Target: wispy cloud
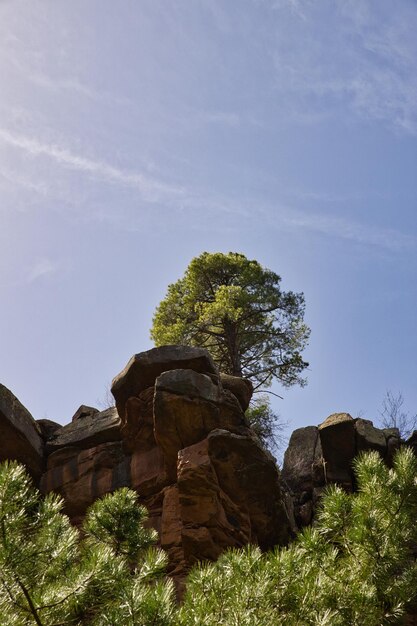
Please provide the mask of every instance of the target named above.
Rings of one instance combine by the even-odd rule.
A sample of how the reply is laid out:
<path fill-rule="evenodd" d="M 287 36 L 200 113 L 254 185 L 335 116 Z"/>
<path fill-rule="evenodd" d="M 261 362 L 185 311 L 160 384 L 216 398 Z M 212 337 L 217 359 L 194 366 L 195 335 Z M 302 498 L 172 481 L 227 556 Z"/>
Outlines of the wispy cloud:
<path fill-rule="evenodd" d="M 275 9 L 283 9 L 281 8 L 287 9 L 289 8 L 294 14 L 303 20 L 307 20 L 306 14 L 303 9 L 302 6 L 303 3 L 299 0 L 274 0 L 272 3 L 272 7 Z"/>
<path fill-rule="evenodd" d="M 305 111 L 308 103 L 308 109 L 312 114 L 315 110 L 326 111 L 329 116 L 334 111 L 340 113 L 341 108 L 360 117 L 379 121 L 413 135 L 417 134 L 417 45 L 415 37 L 415 25 L 417 21 L 417 6 L 411 3 L 404 3 L 393 13 L 391 4 L 381 1 L 377 11 L 372 3 L 366 0 L 355 2 L 347 0 L 318 3 L 306 2 L 302 4 L 296 0 L 278 0 L 271 6 L 280 10 L 279 21 L 276 26 L 276 44 L 273 53 L 276 71 L 276 92 L 282 92 L 291 109 Z M 288 15 L 292 13 L 304 19 L 288 20 Z M 294 41 L 303 42 L 303 45 L 294 45 Z"/>
<path fill-rule="evenodd" d="M 48 196 L 49 187 L 47 183 L 43 181 L 34 181 L 28 178 L 21 175 L 14 171 L 8 170 L 3 167 L 0 171 L 0 181 L 2 180 L 14 186 L 18 186 L 23 188 L 31 192 L 34 192 L 42 196 Z"/>
<path fill-rule="evenodd" d="M 32 156 L 46 156 L 61 166 L 95 176 L 109 183 L 113 183 L 138 190 L 147 202 L 157 202 L 162 198 L 168 196 L 180 197 L 185 192 L 181 187 L 169 184 L 138 172 L 127 171 L 100 160 L 91 159 L 73 152 L 66 148 L 53 143 L 44 143 L 37 139 L 16 133 L 0 127 L 0 141 L 19 149 Z"/>
<path fill-rule="evenodd" d="M 416 237 L 394 230 L 386 229 L 326 213 L 308 211 L 293 207 L 284 202 L 269 205 L 259 198 L 245 199 L 236 199 L 197 188 L 192 185 L 172 186 L 143 174 L 122 170 L 102 161 L 87 158 L 55 144 L 41 142 L 36 139 L 15 133 L 5 129 L 0 129 L 0 140 L 34 157 L 45 156 L 64 167 L 94 176 L 103 181 L 140 191 L 143 200 L 151 204 L 157 201 L 160 205 L 159 217 L 168 211 L 167 224 L 171 223 L 173 209 L 176 221 L 183 221 L 189 228 L 194 226 L 217 227 L 220 222 L 225 229 L 227 219 L 234 223 L 239 217 L 242 226 L 260 220 L 274 227 L 319 234 L 337 239 L 378 247 L 396 253 L 416 247 Z M 134 212 L 131 208 L 124 210 L 122 202 L 115 207 L 88 207 L 88 218 L 132 230 L 143 229 L 144 220 L 153 222 L 154 216 L 145 217 L 143 212 Z M 28 275 L 29 282 L 57 271 L 57 266 L 49 259 L 43 258 L 32 267 Z M 13 173 L 3 173 L 3 177 L 43 194 L 48 194 L 48 185 L 44 182 L 26 180 Z M 320 200 L 335 201 L 335 197 L 317 194 L 310 194 Z"/>
<path fill-rule="evenodd" d="M 403 252 L 417 249 L 417 237 L 397 230 L 367 224 L 357 220 L 330 214 L 329 212 L 316 212 L 300 209 L 283 202 L 277 202 L 273 204 L 263 202 L 258 197 L 243 201 L 224 197 L 216 197 L 207 193 L 186 198 L 183 207 L 187 218 L 187 210 L 203 212 L 210 218 L 213 224 L 217 224 L 219 220 L 213 218 L 220 217 L 222 225 L 226 226 L 227 216 L 235 227 L 236 219 L 241 219 L 241 226 L 245 223 L 250 226 L 255 222 L 267 225 L 269 229 L 287 230 L 295 232 L 315 233 L 337 240 L 348 241 L 365 246 L 370 246 L 382 249 L 392 253 L 399 254 Z"/>
<path fill-rule="evenodd" d="M 333 238 L 351 241 L 361 244 L 375 246 L 396 253 L 416 247 L 417 243 L 416 237 L 401 232 L 393 229 L 386 229 L 378 227 L 372 227 L 351 219 L 317 213 L 313 214 L 296 210 L 292 210 L 281 213 L 282 218 L 287 225 L 293 228 L 319 233 Z"/>
<path fill-rule="evenodd" d="M 51 259 L 45 257 L 40 259 L 36 261 L 32 267 L 28 270 L 27 277 L 27 282 L 31 283 L 45 276 L 53 274 L 57 272 L 59 268 L 58 264 L 54 263 Z"/>
<path fill-rule="evenodd" d="M 43 72 L 35 72 L 28 69 L 26 70 L 22 67 L 22 71 L 28 80 L 37 85 L 56 93 L 60 91 L 67 91 L 92 100 L 100 102 L 106 102 L 110 104 L 123 105 L 130 105 L 131 101 L 127 98 L 104 91 L 99 90 L 87 84 L 83 83 L 80 79 L 75 76 L 63 77 L 54 78 Z"/>

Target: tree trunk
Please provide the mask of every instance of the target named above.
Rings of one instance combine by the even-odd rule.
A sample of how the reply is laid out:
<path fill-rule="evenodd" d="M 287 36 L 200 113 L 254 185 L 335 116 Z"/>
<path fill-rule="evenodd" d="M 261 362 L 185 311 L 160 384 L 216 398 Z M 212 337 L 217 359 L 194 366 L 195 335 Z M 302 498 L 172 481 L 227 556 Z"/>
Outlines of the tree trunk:
<path fill-rule="evenodd" d="M 225 373 L 229 373 L 232 375 L 241 377 L 242 375 L 241 356 L 239 350 L 239 338 L 236 324 L 227 319 L 222 321 L 223 323 L 228 353 L 229 357 L 230 371 Z"/>

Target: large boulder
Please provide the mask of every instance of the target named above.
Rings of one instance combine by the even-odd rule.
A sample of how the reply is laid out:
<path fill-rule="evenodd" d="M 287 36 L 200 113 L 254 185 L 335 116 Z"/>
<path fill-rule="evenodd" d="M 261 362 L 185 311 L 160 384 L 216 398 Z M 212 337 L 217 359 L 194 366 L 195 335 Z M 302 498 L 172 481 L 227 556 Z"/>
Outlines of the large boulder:
<path fill-rule="evenodd" d="M 0 429 L 1 433 L 0 446 L 0 461 L 8 460 L 16 460 L 25 464 L 28 470 L 36 481 L 38 481 L 44 468 L 44 442 L 42 437 L 40 428 L 29 412 L 20 402 L 12 392 L 3 385 L 0 384 Z"/>
<path fill-rule="evenodd" d="M 121 374 L 114 379 L 113 387 L 118 408 L 98 413 L 91 407 L 81 406 L 70 424 L 52 433 L 47 441 L 48 463 L 42 482 L 43 491 L 55 490 L 64 497 L 66 510 L 75 523 L 79 523 L 87 508 L 95 498 L 120 486 L 128 485 L 137 491 L 141 501 L 149 510 L 149 523 L 159 532 L 160 544 L 167 552 L 169 559 L 168 571 L 172 576 L 181 578 L 195 562 L 205 559 L 215 559 L 227 548 L 240 547 L 250 542 L 267 548 L 287 542 L 292 532 L 278 470 L 272 456 L 265 451 L 247 424 L 244 413 L 250 399 L 252 389 L 248 381 L 230 376 L 219 376 L 211 357 L 205 350 L 180 346 L 168 346 L 135 355 Z"/>
<path fill-rule="evenodd" d="M 125 414 L 125 404 L 128 398 L 139 395 L 143 390 L 154 385 L 156 378 L 165 371 L 176 369 L 189 369 L 217 377 L 218 371 L 208 351 L 202 348 L 186 346 L 170 345 L 156 348 L 134 355 L 130 360 L 122 372 L 113 379 L 111 390 L 115 399 L 119 414 L 123 421 Z"/>
<path fill-rule="evenodd" d="M 300 527 L 310 524 L 313 520 L 318 504 L 328 484 L 337 483 L 349 492 L 356 488 L 353 467 L 353 460 L 359 453 L 372 450 L 377 451 L 388 465 L 391 466 L 394 454 L 401 444 L 400 432 L 395 428 L 377 429 L 371 421 L 360 418 L 353 419 L 348 413 L 336 413 L 329 416 L 319 427 L 311 426 L 298 429 L 292 434 L 287 451 L 285 452 L 282 476 L 285 487 L 291 496 L 296 524 Z M 412 447 L 417 437 L 406 443 Z"/>
<path fill-rule="evenodd" d="M 286 489 L 288 489 L 292 497 L 294 515 L 296 523 L 300 527 L 310 524 L 314 511 L 314 499 L 325 484 L 325 467 L 318 428 L 314 426 L 308 426 L 294 431 L 290 438 L 289 445 L 285 453 L 282 474 L 282 478 Z"/>
<path fill-rule="evenodd" d="M 168 346 L 135 355 L 112 385 L 118 407 L 101 412 L 83 405 L 78 409 L 71 423 L 59 429 L 51 428 L 47 438 L 47 469 L 42 479 L 43 492 L 55 491 L 64 497 L 66 511 L 77 525 L 94 499 L 121 486 L 130 486 L 139 493 L 140 501 L 149 509 L 149 523 L 159 532 L 160 544 L 167 551 L 169 559 L 168 572 L 179 581 L 196 561 L 215 559 L 227 548 L 256 543 L 264 549 L 287 542 L 292 531 L 278 469 L 271 455 L 264 450 L 246 422 L 244 411 L 250 399 L 251 387 L 247 381 L 233 377 L 220 377 L 211 358 L 205 350 L 180 346 Z"/>

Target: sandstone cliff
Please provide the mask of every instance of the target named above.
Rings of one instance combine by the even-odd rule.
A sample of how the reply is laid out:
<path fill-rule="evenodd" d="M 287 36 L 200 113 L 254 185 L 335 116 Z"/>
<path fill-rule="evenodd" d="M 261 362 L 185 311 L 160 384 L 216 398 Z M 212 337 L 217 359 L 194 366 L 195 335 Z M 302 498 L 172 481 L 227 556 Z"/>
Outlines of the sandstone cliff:
<path fill-rule="evenodd" d="M 113 381 L 112 390 L 117 405 L 104 411 L 82 405 L 65 427 L 45 419 L 36 421 L 8 389 L 0 385 L 0 459 L 16 459 L 24 463 L 43 492 L 56 491 L 64 498 L 66 512 L 75 524 L 80 523 L 89 505 L 99 497 L 122 486 L 134 488 L 149 511 L 151 525 L 158 531 L 160 544 L 169 554 L 169 574 L 181 580 L 192 564 L 203 559 L 215 560 L 226 548 L 256 543 L 263 549 L 287 543 L 297 529 L 310 523 L 326 484 L 336 482 L 350 492 L 355 489 L 351 460 L 362 450 L 376 449 L 389 465 L 401 441 L 397 429 L 378 430 L 370 421 L 353 418 L 347 413 L 332 414 L 321 425 L 302 428 L 293 432 L 280 474 L 272 456 L 264 449 L 244 418 L 252 391 L 249 381 L 219 374 L 207 350 L 180 346 L 165 346 L 134 355 L 125 368 Z M 417 449 L 415 436 L 407 443 Z"/>
<path fill-rule="evenodd" d="M 48 420 L 35 421 L 9 390 L 2 388 L 0 416 L 4 436 L 0 444 L 1 459 L 12 458 L 25 462 L 43 492 L 55 491 L 64 497 L 66 512 L 75 524 L 80 522 L 88 506 L 97 498 L 122 486 L 129 486 L 136 490 L 149 511 L 150 523 L 159 532 L 160 544 L 169 554 L 169 574 L 181 577 L 197 559 L 216 559 L 227 547 L 239 547 L 251 542 L 265 549 L 288 541 L 292 533 L 288 501 L 281 487 L 279 471 L 272 456 L 264 450 L 246 422 L 244 412 L 251 397 L 251 384 L 247 381 L 229 376 L 220 376 L 207 350 L 178 346 L 166 346 L 135 355 L 113 382 L 112 390 L 117 406 L 103 411 L 81 405 L 69 424 L 62 427 Z"/>

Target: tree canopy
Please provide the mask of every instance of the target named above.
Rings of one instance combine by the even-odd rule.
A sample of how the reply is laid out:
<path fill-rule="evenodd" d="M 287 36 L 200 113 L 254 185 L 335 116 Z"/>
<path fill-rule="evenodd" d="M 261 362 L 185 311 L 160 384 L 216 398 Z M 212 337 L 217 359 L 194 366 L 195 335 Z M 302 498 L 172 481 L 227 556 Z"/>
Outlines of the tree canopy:
<path fill-rule="evenodd" d="M 309 330 L 304 321 L 304 297 L 302 293 L 285 292 L 280 289 L 281 278 L 275 273 L 263 267 L 255 260 L 249 260 L 242 254 L 230 252 L 226 254 L 205 252 L 192 260 L 183 277 L 173 284 L 169 285 L 167 294 L 156 309 L 150 336 L 157 346 L 174 343 L 204 347 L 208 349 L 222 372 L 249 378 L 256 388 L 269 386 L 275 377 L 285 386 L 305 383 L 302 373 L 307 366 L 301 355 L 309 336 Z"/>

